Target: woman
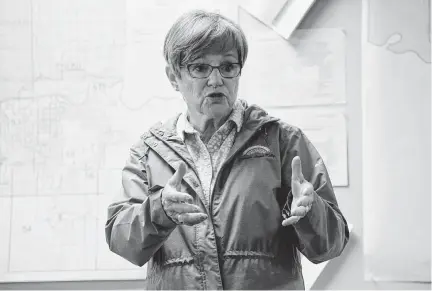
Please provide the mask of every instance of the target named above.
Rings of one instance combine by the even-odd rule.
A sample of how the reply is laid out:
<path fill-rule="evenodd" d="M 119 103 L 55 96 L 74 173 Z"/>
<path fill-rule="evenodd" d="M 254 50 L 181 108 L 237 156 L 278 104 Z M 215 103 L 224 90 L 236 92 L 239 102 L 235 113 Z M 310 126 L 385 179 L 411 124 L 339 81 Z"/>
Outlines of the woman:
<path fill-rule="evenodd" d="M 246 39 L 240 27 L 222 15 L 200 11 L 194 11 L 185 14 L 176 21 L 166 36 L 164 47 L 164 55 L 167 62 L 166 73 L 174 89 L 181 92 L 188 109 L 165 123 L 159 123 L 149 129 L 131 149 L 130 156 L 123 170 L 123 197 L 109 206 L 106 227 L 106 237 L 110 250 L 140 267 L 148 262 L 147 289 L 304 289 L 299 251 L 315 264 L 340 256 L 349 238 L 347 224 L 338 206 L 327 171 L 319 154 L 301 130 L 269 115 L 262 109 L 237 98 L 240 75 L 247 57 L 248 48 Z"/>

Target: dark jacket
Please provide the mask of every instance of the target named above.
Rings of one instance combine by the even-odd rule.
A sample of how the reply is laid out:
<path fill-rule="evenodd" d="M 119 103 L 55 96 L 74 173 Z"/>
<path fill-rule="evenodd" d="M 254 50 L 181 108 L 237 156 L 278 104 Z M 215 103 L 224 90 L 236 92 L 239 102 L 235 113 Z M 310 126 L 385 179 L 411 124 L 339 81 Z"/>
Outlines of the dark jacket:
<path fill-rule="evenodd" d="M 178 116 L 166 122 L 155 125 L 131 149 L 130 156 L 123 170 L 123 196 L 109 206 L 106 227 L 106 239 L 110 250 L 137 265 L 142 266 L 147 263 L 147 289 L 304 289 L 301 265 L 298 250 L 312 262 L 318 263 L 340 256 L 349 238 L 347 223 L 339 209 L 328 174 L 319 154 L 301 130 L 271 117 L 257 106 L 250 106 L 245 109 L 244 123 L 236 138 L 227 160 L 223 164 L 217 177 L 209 206 L 204 199 L 196 169 L 185 145 L 176 134 L 176 124 Z M 194 226 L 177 225 L 167 217 L 162 207 L 160 198 L 162 189 L 182 161 L 187 164 L 187 172 L 182 182 L 182 191 L 189 193 L 202 210 L 208 214 L 208 220 Z M 316 192 L 314 205 L 309 213 L 293 226 L 282 227 L 282 209 L 292 198 L 290 193 L 291 161 L 297 154 L 301 157 L 304 178 L 312 183 Z"/>

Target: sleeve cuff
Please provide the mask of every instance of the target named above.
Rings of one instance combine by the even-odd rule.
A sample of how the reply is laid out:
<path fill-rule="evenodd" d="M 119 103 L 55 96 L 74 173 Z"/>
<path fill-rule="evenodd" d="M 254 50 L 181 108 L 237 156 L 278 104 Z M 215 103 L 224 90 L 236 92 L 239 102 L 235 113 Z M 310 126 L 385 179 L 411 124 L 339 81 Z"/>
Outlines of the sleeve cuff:
<path fill-rule="evenodd" d="M 325 211 L 325 207 L 324 202 L 320 196 L 314 191 L 314 201 L 312 206 L 310 210 L 306 215 L 306 216 L 299 220 L 295 225 L 310 224 L 315 224 L 319 223 L 323 211 Z M 286 202 L 283 207 L 282 212 L 283 219 L 288 219 L 291 215 L 291 211 L 292 195 L 290 190 Z"/>
<path fill-rule="evenodd" d="M 149 189 L 149 194 L 151 214 L 151 221 L 156 224 L 165 228 L 173 228 L 177 226 L 177 224 L 170 219 L 163 208 L 161 200 L 161 195 L 164 188 L 158 185 L 157 185 Z"/>
<path fill-rule="evenodd" d="M 322 223 L 322 219 L 325 215 L 326 208 L 325 203 L 319 195 L 314 191 L 314 201 L 310 210 L 307 214 L 296 223 L 294 224 L 294 228 L 299 231 L 307 231 L 313 233 L 317 233 L 320 228 L 320 223 Z"/>

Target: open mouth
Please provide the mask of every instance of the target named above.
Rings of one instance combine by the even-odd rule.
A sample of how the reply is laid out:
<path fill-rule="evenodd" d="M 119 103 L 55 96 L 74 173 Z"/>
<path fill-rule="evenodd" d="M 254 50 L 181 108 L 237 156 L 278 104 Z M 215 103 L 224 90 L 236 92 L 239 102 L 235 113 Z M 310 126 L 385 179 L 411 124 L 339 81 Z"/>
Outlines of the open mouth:
<path fill-rule="evenodd" d="M 216 98 L 220 98 L 226 96 L 222 93 L 212 93 L 206 96 L 209 96 L 207 97 Z"/>

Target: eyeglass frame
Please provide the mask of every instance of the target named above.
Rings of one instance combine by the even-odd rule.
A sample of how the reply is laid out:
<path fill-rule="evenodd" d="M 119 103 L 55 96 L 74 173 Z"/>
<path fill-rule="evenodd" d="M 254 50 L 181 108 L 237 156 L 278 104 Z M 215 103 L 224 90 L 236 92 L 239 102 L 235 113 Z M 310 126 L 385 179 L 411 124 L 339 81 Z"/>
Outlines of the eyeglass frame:
<path fill-rule="evenodd" d="M 193 64 L 189 64 L 181 66 L 179 68 L 186 67 L 189 74 L 192 78 L 197 79 L 205 79 L 209 77 L 212 73 L 214 69 L 218 69 L 220 76 L 226 79 L 232 79 L 238 77 L 241 73 L 243 67 L 241 63 L 228 63 L 222 64 L 218 66 L 213 66 L 209 64 L 201 63 L 191 63 Z M 194 66 L 192 65 L 203 65 L 210 66 L 212 69 L 207 77 L 199 78 L 200 77 L 195 77 L 191 74 L 190 70 L 190 66 Z M 219 68 L 227 64 L 232 65 L 240 65 L 240 69 L 238 74 L 235 76 L 231 77 L 227 77 L 223 76 Z"/>

